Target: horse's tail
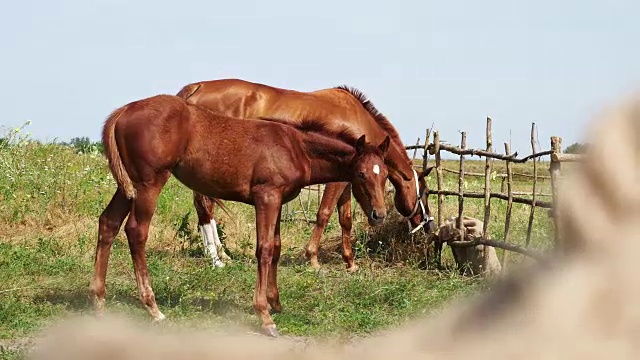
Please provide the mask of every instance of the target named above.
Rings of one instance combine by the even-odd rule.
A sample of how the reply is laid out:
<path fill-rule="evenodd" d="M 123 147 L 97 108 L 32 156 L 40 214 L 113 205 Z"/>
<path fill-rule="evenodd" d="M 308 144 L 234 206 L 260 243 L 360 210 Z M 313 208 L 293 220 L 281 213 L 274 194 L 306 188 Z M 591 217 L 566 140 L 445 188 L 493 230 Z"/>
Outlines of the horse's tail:
<path fill-rule="evenodd" d="M 201 83 L 195 83 L 184 86 L 176 95 L 186 100 L 188 100 L 191 96 L 195 94 L 197 90 L 201 87 Z"/>
<path fill-rule="evenodd" d="M 224 204 L 222 200 L 216 198 L 214 199 L 213 199 L 215 204 L 216 204 L 229 216 L 231 216 L 227 208 Z"/>
<path fill-rule="evenodd" d="M 116 141 L 115 134 L 115 126 L 117 121 L 120 116 L 128 107 L 124 106 L 111 113 L 105 122 L 103 129 L 102 138 L 104 149 L 109 165 L 110 170 L 118 185 L 124 192 L 128 199 L 132 199 L 136 197 L 136 191 L 130 178 L 123 164 Z"/>

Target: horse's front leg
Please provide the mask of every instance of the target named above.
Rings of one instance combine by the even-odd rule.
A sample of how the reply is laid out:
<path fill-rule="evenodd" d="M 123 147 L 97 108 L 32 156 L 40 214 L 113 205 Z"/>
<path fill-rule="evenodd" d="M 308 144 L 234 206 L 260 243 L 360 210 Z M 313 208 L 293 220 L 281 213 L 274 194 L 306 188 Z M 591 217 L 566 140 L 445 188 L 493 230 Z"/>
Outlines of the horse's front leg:
<path fill-rule="evenodd" d="M 342 232 L 342 257 L 348 272 L 354 272 L 358 270 L 358 266 L 355 264 L 352 246 L 351 235 L 352 225 L 351 202 L 351 184 L 348 183 L 337 202 L 339 221 Z"/>
<path fill-rule="evenodd" d="M 260 317 L 262 321 L 262 328 L 264 333 L 269 336 L 276 337 L 279 335 L 277 331 L 276 326 L 269 312 L 267 294 L 267 290 L 270 270 L 272 265 L 275 244 L 274 241 L 274 235 L 277 225 L 282 202 L 282 197 L 281 192 L 274 190 L 256 190 L 254 194 L 256 217 L 256 229 L 257 235 L 256 258 L 258 263 L 256 285 L 253 302 L 255 311 Z"/>

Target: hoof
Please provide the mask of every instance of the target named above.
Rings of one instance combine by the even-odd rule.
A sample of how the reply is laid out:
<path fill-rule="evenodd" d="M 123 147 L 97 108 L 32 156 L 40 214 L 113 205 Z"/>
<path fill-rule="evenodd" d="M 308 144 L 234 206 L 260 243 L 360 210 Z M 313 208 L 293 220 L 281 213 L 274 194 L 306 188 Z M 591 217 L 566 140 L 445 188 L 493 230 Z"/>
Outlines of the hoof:
<path fill-rule="evenodd" d="M 103 299 L 96 299 L 94 302 L 95 316 L 99 318 L 105 317 L 104 316 L 106 305 L 106 301 Z"/>
<path fill-rule="evenodd" d="M 347 272 L 352 273 L 354 273 L 358 271 L 359 267 L 357 265 L 353 264 L 352 266 L 347 268 Z"/>
<path fill-rule="evenodd" d="M 219 258 L 213 260 L 213 266 L 216 268 L 221 268 L 225 267 L 224 261 L 223 263 Z"/>
<path fill-rule="evenodd" d="M 310 260 L 310 264 L 311 268 L 312 268 L 316 270 L 320 270 L 321 268 L 321 266 L 316 258 L 311 258 Z"/>
<path fill-rule="evenodd" d="M 166 317 L 163 313 L 159 312 L 158 311 L 158 315 L 155 316 L 152 322 L 154 323 L 158 323 L 161 322 L 166 319 Z"/>
<path fill-rule="evenodd" d="M 223 251 L 225 250 L 219 249 L 220 258 L 223 260 L 228 261 L 233 260 Z"/>
<path fill-rule="evenodd" d="M 263 326 L 262 329 L 262 333 L 267 336 L 271 337 L 276 338 L 280 336 L 275 324 L 271 324 L 273 325 Z"/>

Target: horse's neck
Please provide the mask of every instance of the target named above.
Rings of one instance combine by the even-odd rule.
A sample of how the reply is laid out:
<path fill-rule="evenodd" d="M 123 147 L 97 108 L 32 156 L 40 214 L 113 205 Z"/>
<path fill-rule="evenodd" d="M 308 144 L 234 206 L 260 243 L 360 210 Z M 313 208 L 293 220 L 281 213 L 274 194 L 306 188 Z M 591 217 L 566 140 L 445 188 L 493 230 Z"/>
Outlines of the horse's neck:
<path fill-rule="evenodd" d="M 389 179 L 394 186 L 394 187 L 398 188 L 408 179 L 413 179 L 413 169 L 411 165 L 411 161 L 406 154 L 406 151 L 403 146 L 400 150 L 393 141 L 390 145 L 386 158 L 387 158 L 387 163 L 391 163 L 394 165 L 389 167 Z"/>
<path fill-rule="evenodd" d="M 306 152 L 306 154 L 310 161 L 311 169 L 311 181 L 314 183 L 321 183 L 339 181 L 347 181 L 351 163 L 355 153 L 354 147 L 336 139 L 327 137 L 313 132 L 309 132 L 303 134 L 303 142 Z"/>

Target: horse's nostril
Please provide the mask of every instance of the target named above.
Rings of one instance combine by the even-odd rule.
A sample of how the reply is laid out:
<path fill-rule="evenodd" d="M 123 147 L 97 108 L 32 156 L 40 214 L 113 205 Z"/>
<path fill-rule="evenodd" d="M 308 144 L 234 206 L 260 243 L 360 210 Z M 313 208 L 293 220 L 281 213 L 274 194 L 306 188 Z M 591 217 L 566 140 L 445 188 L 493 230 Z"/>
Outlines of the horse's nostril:
<path fill-rule="evenodd" d="M 382 211 L 383 212 L 378 212 L 378 211 L 374 209 L 371 213 L 371 218 L 374 220 L 381 220 L 385 218 L 386 216 L 386 212 Z"/>
<path fill-rule="evenodd" d="M 437 229 L 437 225 L 434 220 L 429 220 L 427 223 L 427 233 L 429 234 L 434 233 Z"/>

